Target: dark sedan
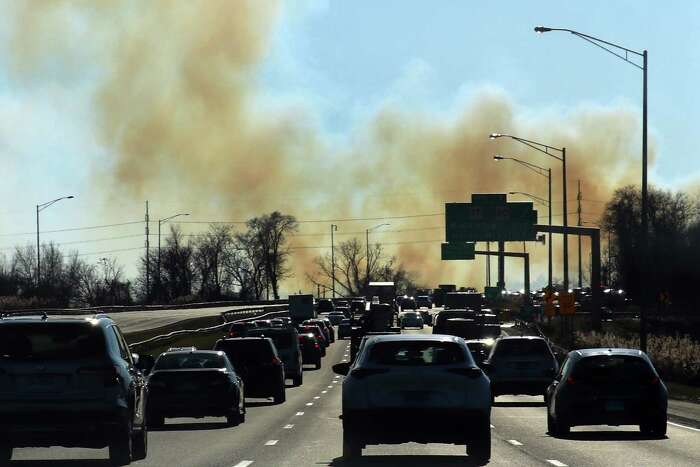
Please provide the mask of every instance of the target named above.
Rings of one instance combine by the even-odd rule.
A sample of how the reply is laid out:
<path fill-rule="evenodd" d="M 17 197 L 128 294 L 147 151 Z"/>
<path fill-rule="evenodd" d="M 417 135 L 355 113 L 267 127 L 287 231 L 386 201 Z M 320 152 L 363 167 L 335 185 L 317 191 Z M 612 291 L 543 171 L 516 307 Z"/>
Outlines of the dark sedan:
<path fill-rule="evenodd" d="M 167 351 L 158 358 L 148 380 L 149 393 L 148 398 L 148 412 L 147 421 L 151 427 L 163 426 L 165 417 L 188 417 L 225 416 L 229 425 L 237 425 L 245 420 L 246 407 L 243 382 L 237 374 L 229 360 L 223 352 L 198 350 L 182 351 Z"/>

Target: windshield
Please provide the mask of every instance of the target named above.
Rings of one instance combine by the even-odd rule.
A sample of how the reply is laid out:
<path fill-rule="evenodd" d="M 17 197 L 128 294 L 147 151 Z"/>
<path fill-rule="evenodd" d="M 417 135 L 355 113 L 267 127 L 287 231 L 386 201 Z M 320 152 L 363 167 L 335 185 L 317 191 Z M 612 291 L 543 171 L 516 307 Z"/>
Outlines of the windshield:
<path fill-rule="evenodd" d="M 613 384 L 628 383 L 647 383 L 651 382 L 655 375 L 649 364 L 640 357 L 616 355 L 614 356 L 597 356 L 587 357 L 577 362 L 571 375 L 574 381 L 580 381 L 594 384 L 603 383 Z"/>
<path fill-rule="evenodd" d="M 273 342 L 278 350 L 284 350 L 292 348 L 294 346 L 297 339 L 295 334 L 290 332 L 278 332 L 261 329 L 256 329 L 248 332 L 248 336 L 253 337 L 266 337 L 272 339 Z"/>
<path fill-rule="evenodd" d="M 102 329 L 89 323 L 48 323 L 39 322 L 35 323 L 0 323 L 0 357 L 17 360 L 64 360 L 99 357 L 106 355 L 106 344 Z"/>
<path fill-rule="evenodd" d="M 551 352 L 546 342 L 541 339 L 504 339 L 496 343 L 493 352 L 494 356 L 501 357 L 525 357 L 530 356 L 547 357 L 551 357 Z"/>
<path fill-rule="evenodd" d="M 466 356 L 464 350 L 459 345 L 452 343 L 447 343 L 401 341 L 402 342 L 383 342 L 375 343 L 370 350 L 367 360 L 369 363 L 392 366 L 431 366 L 457 364 L 466 362 Z"/>
<path fill-rule="evenodd" d="M 154 366 L 154 370 L 167 370 L 190 369 L 214 369 L 225 368 L 226 366 L 223 356 L 209 353 L 200 353 L 195 352 L 191 353 L 173 353 L 161 355 L 157 360 Z"/>
<path fill-rule="evenodd" d="M 271 361 L 274 355 L 272 348 L 268 341 L 260 339 L 254 339 L 250 340 L 246 339 L 236 340 L 238 339 L 230 339 L 218 344 L 216 350 L 221 350 L 225 352 L 231 362 L 235 366 L 242 364 L 267 362 Z"/>

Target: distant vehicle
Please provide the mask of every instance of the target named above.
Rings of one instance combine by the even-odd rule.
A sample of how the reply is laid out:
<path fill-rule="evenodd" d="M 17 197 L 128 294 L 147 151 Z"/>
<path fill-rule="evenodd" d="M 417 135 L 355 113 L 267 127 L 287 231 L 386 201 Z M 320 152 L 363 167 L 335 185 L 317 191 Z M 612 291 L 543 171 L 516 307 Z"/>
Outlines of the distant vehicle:
<path fill-rule="evenodd" d="M 451 309 L 470 309 L 477 312 L 481 311 L 483 300 L 481 294 L 468 292 L 450 292 L 445 295 L 444 302 L 444 307 L 446 310 Z"/>
<path fill-rule="evenodd" d="M 547 389 L 545 398 L 547 403 L 547 424 L 549 433 L 555 436 L 566 435 L 572 426 L 581 425 L 639 425 L 641 432 L 646 435 L 663 438 L 667 431 L 667 414 L 668 392 L 647 355 L 639 350 L 627 349 L 582 349 L 569 353 L 561 371 Z"/>
<path fill-rule="evenodd" d="M 340 324 L 341 321 L 346 318 L 346 314 L 342 311 L 337 311 L 329 313 L 328 318 L 330 321 L 332 325 L 336 325 Z"/>
<path fill-rule="evenodd" d="M 415 300 L 418 308 L 422 308 L 423 307 L 428 308 L 432 308 L 432 302 L 429 296 L 425 295 L 420 295 L 422 296 L 417 296 Z"/>
<path fill-rule="evenodd" d="M 407 297 L 405 296 L 400 299 L 400 306 L 401 310 L 414 310 L 418 307 L 416 301 L 412 298 L 414 297 Z"/>
<path fill-rule="evenodd" d="M 338 339 L 344 339 L 350 337 L 351 337 L 352 327 L 351 320 L 349 319 L 343 319 L 338 326 Z"/>
<path fill-rule="evenodd" d="M 370 282 L 368 286 L 367 297 L 368 299 L 378 297 L 380 303 L 385 303 L 395 307 L 396 287 L 394 282 Z"/>
<path fill-rule="evenodd" d="M 447 334 L 447 320 L 454 318 L 462 318 L 474 320 L 476 319 L 476 314 L 475 312 L 462 309 L 463 310 L 444 310 L 437 313 L 433 320 L 433 334 Z"/>
<path fill-rule="evenodd" d="M 372 296 L 371 303 L 372 304 L 380 304 L 380 300 L 379 296 Z"/>
<path fill-rule="evenodd" d="M 316 318 L 317 314 L 317 311 L 314 307 L 314 297 L 310 294 L 294 294 L 288 296 L 289 304 L 289 313 L 292 321 L 298 323 L 308 319 Z M 318 305 L 319 307 L 318 312 L 325 311 L 321 309 L 321 301 L 320 299 Z M 330 305 L 332 308 L 332 304 L 329 300 Z"/>
<path fill-rule="evenodd" d="M 198 350 L 169 350 L 159 356 L 148 379 L 149 392 L 147 421 L 150 427 L 162 427 L 166 417 L 190 417 L 221 416 L 226 417 L 228 424 L 233 426 L 244 422 L 246 412 L 244 388 L 242 379 L 238 376 L 229 360 L 223 352 Z"/>
<path fill-rule="evenodd" d="M 334 303 L 329 299 L 319 299 L 317 302 L 316 307 L 316 311 L 319 313 L 328 313 L 334 311 L 335 307 Z M 316 318 L 314 317 L 316 316 L 308 318 L 306 319 L 309 319 Z"/>
<path fill-rule="evenodd" d="M 248 332 L 248 337 L 264 337 L 272 339 L 279 356 L 284 365 L 285 377 L 293 380 L 294 386 L 300 386 L 303 382 L 303 371 L 302 354 L 298 339 L 298 333 L 296 329 L 292 327 L 285 327 L 281 328 L 259 328 L 253 329 Z"/>
<path fill-rule="evenodd" d="M 482 364 L 491 381 L 493 397 L 505 394 L 517 394 L 544 395 L 546 390 L 559 368 L 558 363 L 547 341 L 540 337 L 527 336 L 523 337 L 508 336 L 497 339 L 487 360 Z"/>
<path fill-rule="evenodd" d="M 460 337 L 464 339 L 479 339 L 481 336 L 481 330 L 479 324 L 472 318 L 455 317 L 447 319 L 441 329 L 440 334 L 450 335 Z"/>
<path fill-rule="evenodd" d="M 172 347 L 167 350 L 167 352 L 184 351 L 192 352 L 197 350 L 197 348 L 193 346 L 186 346 L 184 347 Z"/>
<path fill-rule="evenodd" d="M 313 333 L 299 333 L 298 338 L 302 354 L 302 358 L 303 364 L 314 364 L 316 369 L 320 369 L 323 355 L 323 346 L 319 342 Z"/>
<path fill-rule="evenodd" d="M 362 300 L 353 300 L 350 304 L 350 312 L 353 314 L 362 314 L 365 312 L 366 308 L 366 303 L 364 299 Z"/>
<path fill-rule="evenodd" d="M 332 323 L 329 318 L 324 316 L 325 317 L 317 318 L 324 322 L 325 325 L 329 332 L 330 338 L 330 343 L 334 343 L 336 338 L 335 334 L 335 330 Z"/>
<path fill-rule="evenodd" d="M 304 325 L 316 325 L 322 329 L 325 338 L 328 346 L 334 341 L 334 331 L 332 335 L 331 330 L 332 326 L 328 325 L 325 320 L 319 318 L 319 319 L 308 320 L 301 323 Z"/>
<path fill-rule="evenodd" d="M 234 367 L 237 374 L 243 379 L 246 397 L 272 397 L 275 403 L 283 403 L 286 399 L 284 366 L 278 354 L 273 342 L 270 338 L 247 337 L 239 338 L 219 339 L 213 349 L 225 353 Z"/>
<path fill-rule="evenodd" d="M 380 332 L 385 331 L 392 326 L 394 317 L 394 310 L 391 305 L 383 303 L 381 304 L 376 304 L 372 303 L 369 310 L 361 317 L 361 326 L 364 332 Z"/>
<path fill-rule="evenodd" d="M 246 337 L 248 330 L 252 325 L 246 322 L 235 322 L 237 323 L 232 323 L 228 330 L 227 337 Z"/>
<path fill-rule="evenodd" d="M 132 460 L 146 459 L 148 434 L 145 419 L 147 392 L 146 382 L 139 369 L 148 371 L 152 365 L 152 357 L 132 354 L 118 326 L 109 317 L 101 316 L 92 319 L 42 316 L 0 318 L 0 419 L 2 435 L 0 439 L 0 464 L 9 463 L 13 448 L 63 446 L 68 447 L 109 448 L 109 457 L 112 465 L 128 465 Z"/>
<path fill-rule="evenodd" d="M 272 327 L 284 327 L 288 324 L 283 319 L 279 318 L 274 318 L 270 320 L 270 322 Z"/>
<path fill-rule="evenodd" d="M 446 336 L 393 334 L 395 335 L 367 336 L 355 363 L 341 363 L 333 366 L 335 373 L 345 375 L 342 394 L 343 458 L 360 457 L 364 447 L 371 444 L 398 443 L 409 442 L 467 444 L 467 453 L 479 463 L 485 463 L 491 457 L 490 401 L 489 380 L 475 364 L 463 339 Z"/>
<path fill-rule="evenodd" d="M 426 308 L 420 308 L 418 311 L 420 314 L 423 320 L 424 324 L 432 326 L 433 322 L 433 316 L 430 310 Z"/>
<path fill-rule="evenodd" d="M 311 324 L 307 325 L 301 325 L 299 328 L 299 333 L 312 333 L 316 338 L 321 346 L 321 353 L 324 358 L 326 355 L 326 349 L 330 344 L 326 339 L 325 334 L 319 325 L 315 324 Z"/>
<path fill-rule="evenodd" d="M 423 329 L 424 325 L 423 320 L 420 314 L 414 311 L 406 311 L 399 314 L 399 324 L 402 329 L 408 328 L 410 327 Z"/>
<path fill-rule="evenodd" d="M 272 321 L 269 319 L 262 319 L 258 320 L 254 320 L 252 323 L 253 325 L 252 327 L 264 328 L 268 328 L 272 326 Z"/>

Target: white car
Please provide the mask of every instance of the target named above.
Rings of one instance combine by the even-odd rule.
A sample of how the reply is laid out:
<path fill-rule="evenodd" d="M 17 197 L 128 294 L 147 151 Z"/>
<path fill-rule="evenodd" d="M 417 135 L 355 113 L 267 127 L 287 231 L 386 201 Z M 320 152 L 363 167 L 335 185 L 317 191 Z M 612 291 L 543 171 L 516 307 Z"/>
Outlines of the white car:
<path fill-rule="evenodd" d="M 405 311 L 400 313 L 398 317 L 399 321 L 400 328 L 406 328 L 410 327 L 423 328 L 424 324 L 422 316 L 419 312 L 411 311 Z"/>
<path fill-rule="evenodd" d="M 341 363 L 333 366 L 335 373 L 345 375 L 342 392 L 343 456 L 349 458 L 361 456 L 363 447 L 373 444 L 397 444 L 411 442 L 461 444 L 467 446 L 466 452 L 478 462 L 487 462 L 491 454 L 490 413 L 490 381 L 474 362 L 464 340 L 455 336 L 420 334 L 393 334 L 367 337 L 354 363 Z"/>

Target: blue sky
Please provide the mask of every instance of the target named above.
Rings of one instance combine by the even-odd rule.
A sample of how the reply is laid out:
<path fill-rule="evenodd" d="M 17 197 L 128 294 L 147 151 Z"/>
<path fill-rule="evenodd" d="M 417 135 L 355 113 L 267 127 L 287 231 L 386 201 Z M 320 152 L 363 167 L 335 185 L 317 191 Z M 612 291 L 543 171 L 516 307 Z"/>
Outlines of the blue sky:
<path fill-rule="evenodd" d="M 700 116 L 700 97 L 696 87 L 700 80 L 700 2 L 603 1 L 569 2 L 555 1 L 457 1 L 300 0 L 285 3 L 272 34 L 270 50 L 257 75 L 257 96 L 269 106 L 301 103 L 310 109 L 329 141 L 343 141 L 353 129 L 386 101 L 400 103 L 403 108 L 437 113 L 452 112 L 460 99 L 482 88 L 495 88 L 509 96 L 520 113 L 563 115 L 580 106 L 625 106 L 641 113 L 641 71 L 567 33 L 534 34 L 534 25 L 572 28 L 638 50 L 649 50 L 649 126 L 652 137 L 658 142 L 658 159 L 650 172 L 652 182 L 675 189 L 700 178 L 700 157 L 696 157 L 695 126 Z M 34 231 L 34 205 L 68 193 L 78 196 L 41 214 L 46 229 L 105 224 L 119 219 L 104 215 L 103 201 L 92 191 L 91 174 L 110 157 L 95 136 L 92 99 L 99 73 L 88 67 L 79 70 L 58 64 L 24 82 L 17 82 L 5 59 L 0 58 L 0 162 L 5 176 L 0 188 L 0 248 L 32 240 L 32 236 L 6 235 Z M 45 235 L 58 242 L 142 234 L 142 226 L 131 225 L 113 229 Z M 139 247 L 143 239 L 132 237 L 78 245 L 86 252 Z M 129 201 L 119 210 L 125 221 L 143 219 L 143 203 Z M 9 15 L 0 20 L 0 42 L 7 43 L 10 31 Z M 167 201 L 155 202 L 156 216 L 170 214 Z M 121 262 L 133 264 L 136 252 L 118 253 Z"/>

